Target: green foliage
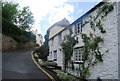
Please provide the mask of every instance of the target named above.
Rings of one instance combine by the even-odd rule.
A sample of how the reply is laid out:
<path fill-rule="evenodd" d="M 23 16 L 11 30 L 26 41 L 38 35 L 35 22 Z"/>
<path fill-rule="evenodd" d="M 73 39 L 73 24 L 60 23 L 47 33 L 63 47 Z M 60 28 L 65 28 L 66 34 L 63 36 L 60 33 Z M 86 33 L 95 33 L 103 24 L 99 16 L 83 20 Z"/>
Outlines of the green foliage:
<path fill-rule="evenodd" d="M 22 34 L 30 41 L 34 43 L 36 43 L 36 36 L 31 32 L 22 31 Z"/>
<path fill-rule="evenodd" d="M 88 35 L 83 33 L 81 36 L 83 40 L 84 46 L 82 48 L 83 53 L 83 57 L 82 59 L 84 62 L 82 66 L 81 67 L 81 63 L 80 65 L 77 69 L 76 67 L 76 72 L 77 70 L 80 74 L 81 75 L 80 78 L 82 80 L 86 79 L 86 77 L 90 75 L 89 68 L 95 65 L 99 62 L 103 62 L 103 58 L 102 58 L 104 54 L 108 52 L 108 50 L 105 51 L 105 53 L 101 53 L 100 50 L 99 44 L 104 42 L 104 38 L 103 38 L 100 36 L 96 36 L 96 35 L 91 33 Z M 98 28 L 102 34 L 106 33 L 106 31 L 103 27 L 103 25 L 101 21 L 101 19 L 108 15 L 108 13 L 112 11 L 114 8 L 113 4 L 107 3 L 105 3 L 101 8 L 100 6 L 98 13 L 97 11 L 97 15 L 93 16 L 90 16 L 90 20 L 88 21 L 83 22 L 82 20 L 81 24 L 81 28 L 82 27 L 88 23 L 89 23 L 92 30 L 95 31 L 96 31 L 96 28 Z M 72 67 L 74 67 L 73 65 L 72 63 Z M 66 49 L 69 47 L 65 46 L 67 47 Z M 87 64 L 84 63 L 88 62 L 87 63 Z M 82 69 L 79 68 L 82 67 Z M 64 45 L 66 44 L 65 42 Z M 69 50 L 71 50 L 70 48 Z"/>
<path fill-rule="evenodd" d="M 83 68 L 81 69 L 76 69 L 80 72 L 81 76 L 80 78 L 83 79 L 85 79 L 87 75 L 88 77 L 90 74 L 89 69 L 90 67 L 95 65 L 99 62 L 103 62 L 103 58 L 102 58 L 104 54 L 101 53 L 99 47 L 100 49 L 99 44 L 103 42 L 104 42 L 104 40 L 101 36 L 97 36 L 94 34 L 90 33 L 89 35 L 86 34 L 82 34 L 82 38 L 84 43 L 83 49 L 82 47 L 83 53 L 83 62 L 84 60 Z M 113 5 L 108 3 L 104 4 L 106 5 L 102 5 L 104 6 L 100 8 L 99 11 L 96 16 L 90 16 L 90 18 L 89 22 L 91 27 L 95 32 L 96 28 L 95 30 L 96 26 L 100 31 L 102 33 L 106 33 L 106 31 L 103 27 L 103 25 L 101 21 L 102 17 L 103 19 L 106 15 L 107 17 L 107 14 L 113 10 Z M 88 64 L 85 65 L 85 64 L 87 60 Z M 107 50 L 105 53 L 106 53 L 109 51 Z M 100 18 L 98 17 L 101 17 L 101 20 Z"/>
<path fill-rule="evenodd" d="M 74 62 L 73 61 L 71 62 L 72 68 L 71 66 L 72 70 L 76 69 L 74 67 Z"/>
<path fill-rule="evenodd" d="M 17 7 L 19 7 L 19 4 L 10 2 L 3 2 L 2 0 L 1 4 L 2 2 L 2 17 L 8 20 L 8 21 L 13 23 L 14 24 L 15 24 L 23 30 L 26 31 L 24 30 L 30 29 L 34 22 L 33 15 L 31 11 L 30 12 L 29 7 L 23 7 L 23 9 L 21 10 Z"/>
<path fill-rule="evenodd" d="M 61 46 L 65 55 L 64 58 L 65 56 L 65 70 L 68 64 L 68 60 L 69 62 L 73 53 L 73 47 L 75 44 L 75 40 L 73 36 L 72 38 L 72 30 L 70 28 L 69 32 L 70 30 L 70 33 L 64 36 L 64 40 L 62 41 Z"/>
<path fill-rule="evenodd" d="M 98 27 L 101 33 L 106 33 L 106 30 L 104 29 L 100 19 L 98 20 L 100 21 L 96 22 L 96 27 Z"/>
<path fill-rule="evenodd" d="M 88 67 L 83 69 L 80 69 L 80 66 L 76 68 L 76 71 L 80 73 L 80 80 L 85 80 L 86 79 L 86 75 L 89 76 L 90 75 L 89 68 Z"/>
<path fill-rule="evenodd" d="M 85 20 L 84 24 L 82 20 L 81 24 L 81 28 L 87 24 L 88 23 L 90 22 L 86 21 Z"/>
<path fill-rule="evenodd" d="M 103 42 L 103 38 L 102 38 L 99 36 L 94 36 L 96 35 L 92 36 L 94 35 L 88 36 L 86 34 L 82 34 L 83 42 L 84 42 L 83 51 L 83 59 L 84 61 L 87 60 L 89 54 L 90 55 L 91 54 L 97 56 L 98 57 L 102 57 L 99 55 L 101 55 L 99 49 L 99 43 Z M 101 59 L 102 58 L 100 58 L 100 59 Z"/>
<path fill-rule="evenodd" d="M 90 35 L 82 34 L 82 40 L 83 38 L 84 45 L 82 49 L 83 53 L 83 59 L 81 59 L 85 62 L 84 63 L 88 62 L 84 67 L 84 64 L 82 69 L 83 70 L 79 69 L 81 71 L 79 71 L 81 75 L 80 79 L 81 77 L 81 79 L 85 79 L 87 75 L 88 77 L 90 75 L 89 71 L 89 67 L 93 66 L 99 62 L 103 62 L 102 56 L 104 55 L 102 54 L 101 53 L 99 49 L 99 44 L 103 42 L 104 41 L 102 37 L 94 35 L 90 33 Z M 93 59 L 94 58 L 96 59 Z"/>
<path fill-rule="evenodd" d="M 79 79 L 77 79 L 77 78 L 73 76 L 68 74 L 69 73 L 65 73 L 59 70 L 54 70 L 57 74 L 57 75 L 61 80 L 74 81 L 79 81 Z"/>
<path fill-rule="evenodd" d="M 15 19 L 14 17 L 14 21 L 17 25 L 18 24 L 19 27 L 23 30 L 25 30 L 30 29 L 34 22 L 33 15 L 31 11 L 30 12 L 28 5 L 27 7 L 23 7 L 23 9 L 18 11 L 18 14 L 17 12 Z"/>
<path fill-rule="evenodd" d="M 49 54 L 49 47 L 47 45 L 43 45 L 37 49 L 34 50 L 34 52 L 38 54 L 39 58 L 44 60 L 47 61 L 47 57 Z"/>
<path fill-rule="evenodd" d="M 24 43 L 29 42 L 29 39 L 28 39 L 23 35 L 18 36 L 14 35 L 13 38 L 18 42 Z"/>
<path fill-rule="evenodd" d="M 57 63 L 53 62 L 43 61 L 42 60 L 39 62 L 41 66 L 58 66 Z"/>
<path fill-rule="evenodd" d="M 95 32 L 95 25 L 93 17 L 90 15 L 90 19 L 89 22 L 91 27 Z"/>
<path fill-rule="evenodd" d="M 114 8 L 113 4 L 107 3 L 104 5 L 103 6 L 103 7 L 99 9 L 98 15 L 99 13 L 102 19 L 103 18 L 106 16 L 108 16 L 106 15 L 114 9 Z"/>
<path fill-rule="evenodd" d="M 90 16 L 90 20 L 88 21 L 83 22 L 85 23 L 81 22 L 82 26 L 81 24 L 82 27 L 88 23 L 90 24 L 92 29 L 95 31 L 96 26 L 98 29 L 99 27 L 100 32 L 102 33 L 106 33 L 106 30 L 104 29 L 100 19 L 98 19 L 100 20 L 96 22 L 96 21 L 100 16 L 101 19 L 108 15 L 108 13 L 112 11 L 114 9 L 114 5 L 113 7 L 114 3 L 112 4 L 110 3 L 106 3 L 101 7 L 100 7 L 97 13 L 97 15 L 92 17 L 93 16 Z"/>
<path fill-rule="evenodd" d="M 9 21 L 12 22 L 13 18 L 15 18 L 15 15 L 19 12 L 17 10 L 18 6 L 19 5 L 11 2 L 1 2 L 2 4 L 2 16 Z"/>
<path fill-rule="evenodd" d="M 6 35 L 11 37 L 18 42 L 24 43 L 29 42 L 35 42 L 36 40 L 36 36 L 30 32 L 23 31 L 15 25 L 10 22 L 7 20 L 3 18 L 2 19 L 2 33 Z"/>
<path fill-rule="evenodd" d="M 3 18 L 2 19 L 2 33 L 9 36 L 13 37 L 13 35 L 19 35 L 17 36 L 21 35 L 22 32 L 21 31 L 18 27 L 10 22 Z"/>

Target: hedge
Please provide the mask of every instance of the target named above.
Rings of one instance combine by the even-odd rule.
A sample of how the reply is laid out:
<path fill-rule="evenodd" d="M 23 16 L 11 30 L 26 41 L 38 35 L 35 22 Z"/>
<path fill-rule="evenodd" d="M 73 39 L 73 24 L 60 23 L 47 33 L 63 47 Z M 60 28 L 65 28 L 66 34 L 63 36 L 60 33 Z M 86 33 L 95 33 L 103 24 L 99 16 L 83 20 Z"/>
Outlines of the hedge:
<path fill-rule="evenodd" d="M 23 31 L 18 27 L 4 18 L 2 18 L 2 33 L 6 35 L 11 37 L 18 42 L 24 43 L 29 42 L 30 42 L 30 41 L 35 43 L 36 41 L 36 37 L 33 33 L 29 32 Z"/>

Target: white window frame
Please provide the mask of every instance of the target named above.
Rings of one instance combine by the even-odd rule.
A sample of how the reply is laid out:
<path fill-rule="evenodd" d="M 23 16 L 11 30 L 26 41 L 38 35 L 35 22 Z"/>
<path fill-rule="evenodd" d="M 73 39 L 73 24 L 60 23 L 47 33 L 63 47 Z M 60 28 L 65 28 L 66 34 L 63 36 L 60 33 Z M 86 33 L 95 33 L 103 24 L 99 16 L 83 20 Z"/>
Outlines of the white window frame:
<path fill-rule="evenodd" d="M 55 50 L 54 53 L 54 61 L 57 61 L 57 50 Z"/>
<path fill-rule="evenodd" d="M 58 36 L 58 42 L 59 44 L 62 40 L 62 36 L 61 32 Z"/>
<path fill-rule="evenodd" d="M 75 26 L 75 34 L 81 34 L 82 32 L 81 23 L 76 23 Z"/>
<path fill-rule="evenodd" d="M 50 40 L 52 40 L 51 43 L 52 46 L 54 43 L 54 37 Z"/>
<path fill-rule="evenodd" d="M 50 53 L 50 57 L 52 60 L 52 50 Z"/>
<path fill-rule="evenodd" d="M 74 50 L 74 62 L 79 63 L 83 63 L 82 57 L 83 59 L 82 54 L 81 48 L 77 48 L 75 49 Z"/>

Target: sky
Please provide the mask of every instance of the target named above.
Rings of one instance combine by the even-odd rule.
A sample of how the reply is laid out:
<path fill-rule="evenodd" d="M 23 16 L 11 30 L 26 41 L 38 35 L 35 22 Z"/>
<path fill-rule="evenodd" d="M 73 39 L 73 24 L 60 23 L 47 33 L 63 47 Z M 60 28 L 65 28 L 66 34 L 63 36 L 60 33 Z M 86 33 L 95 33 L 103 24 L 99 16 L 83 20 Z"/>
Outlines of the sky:
<path fill-rule="evenodd" d="M 29 6 L 30 10 L 33 14 L 35 22 L 32 29 L 35 30 L 37 29 L 38 30 L 38 34 L 42 34 L 44 36 L 46 33 L 47 29 L 55 23 L 63 19 L 64 18 L 65 18 L 71 23 L 77 19 L 84 14 L 98 3 L 102 0 L 5 0 L 7 1 L 11 1 L 17 3 L 19 3 L 19 5 L 21 8 L 27 6 Z"/>

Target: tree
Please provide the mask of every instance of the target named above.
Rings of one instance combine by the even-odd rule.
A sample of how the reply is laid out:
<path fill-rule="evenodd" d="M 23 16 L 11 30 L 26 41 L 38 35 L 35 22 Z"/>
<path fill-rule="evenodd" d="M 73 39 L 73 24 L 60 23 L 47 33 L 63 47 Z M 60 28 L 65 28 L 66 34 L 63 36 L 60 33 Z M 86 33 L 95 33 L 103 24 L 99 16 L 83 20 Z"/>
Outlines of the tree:
<path fill-rule="evenodd" d="M 64 54 L 64 58 L 65 58 L 64 62 L 65 66 L 64 64 L 64 68 L 65 72 L 68 65 L 68 61 L 72 60 L 71 59 L 71 57 L 73 53 L 73 48 L 76 43 L 76 39 L 75 41 L 74 37 L 72 37 L 73 32 L 71 31 L 73 30 L 69 29 L 70 33 L 64 36 L 64 40 L 62 41 L 61 46 L 63 50 Z"/>
<path fill-rule="evenodd" d="M 23 8 L 22 10 L 18 9 L 19 5 L 20 4 L 9 2 L 1 2 L 2 4 L 2 17 L 3 17 L 14 24 L 15 24 L 23 30 L 26 30 L 31 28 L 34 23 L 34 18 L 32 12 L 30 11 L 28 6 L 24 7 Z"/>
<path fill-rule="evenodd" d="M 1 2 L 2 4 L 2 17 L 3 17 L 9 21 L 11 22 L 15 22 L 13 20 L 16 16 L 15 15 L 19 12 L 17 11 L 18 5 L 17 3 L 7 2 Z"/>
<path fill-rule="evenodd" d="M 28 5 L 27 7 L 23 7 L 23 9 L 22 10 L 18 10 L 20 11 L 16 14 L 16 18 L 14 18 L 14 21 L 21 29 L 26 30 L 31 28 L 34 23 L 34 18 L 32 12 L 30 11 Z"/>

